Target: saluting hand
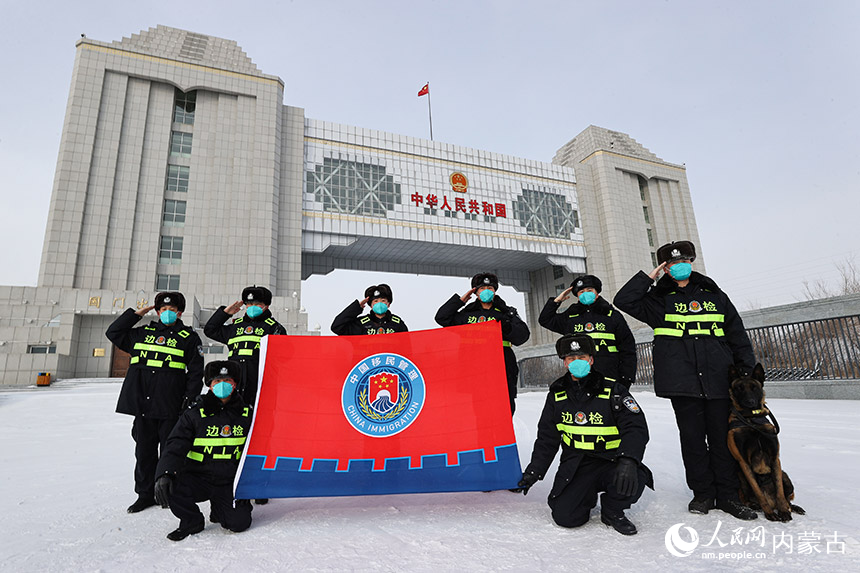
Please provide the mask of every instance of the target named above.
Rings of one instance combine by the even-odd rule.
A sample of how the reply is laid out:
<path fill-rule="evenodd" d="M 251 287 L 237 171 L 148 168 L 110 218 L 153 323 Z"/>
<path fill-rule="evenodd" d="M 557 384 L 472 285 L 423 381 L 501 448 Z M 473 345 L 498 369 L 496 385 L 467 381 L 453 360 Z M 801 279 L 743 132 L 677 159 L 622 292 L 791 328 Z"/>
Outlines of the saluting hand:
<path fill-rule="evenodd" d="M 573 287 L 568 287 L 568 288 L 564 290 L 561 294 L 557 296 L 554 300 L 555 303 L 560 303 L 569 298 L 570 298 Z"/>
<path fill-rule="evenodd" d="M 225 312 L 229 315 L 234 315 L 240 310 L 243 305 L 243 301 L 236 301 L 229 306 L 225 308 Z"/>
<path fill-rule="evenodd" d="M 154 305 L 153 305 L 142 308 L 136 311 L 135 314 L 139 316 L 143 316 L 147 314 L 147 313 L 155 308 Z"/>
<path fill-rule="evenodd" d="M 476 288 L 472 288 L 468 291 L 464 294 L 464 295 L 460 297 L 463 303 L 467 303 L 471 298 L 475 294 Z"/>
<path fill-rule="evenodd" d="M 650 274 L 649 272 L 649 276 L 652 280 L 656 280 L 659 276 L 661 271 L 665 272 L 666 262 L 659 264 L 654 270 L 652 270 Z"/>
<path fill-rule="evenodd" d="M 360 307 L 363 308 L 369 303 L 370 299 L 370 297 L 366 297 L 366 298 L 360 301 Z"/>

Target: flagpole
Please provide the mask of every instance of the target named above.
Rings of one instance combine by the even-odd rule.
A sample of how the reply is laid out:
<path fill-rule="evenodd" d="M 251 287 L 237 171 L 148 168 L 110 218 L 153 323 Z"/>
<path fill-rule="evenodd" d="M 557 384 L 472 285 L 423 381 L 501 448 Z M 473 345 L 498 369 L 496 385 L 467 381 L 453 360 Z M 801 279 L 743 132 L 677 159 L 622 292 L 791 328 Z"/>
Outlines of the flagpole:
<path fill-rule="evenodd" d="M 428 86 L 428 90 L 427 94 L 428 98 L 428 111 L 430 131 L 430 137 L 431 141 L 433 140 L 432 121 L 432 115 L 430 97 L 429 84 L 429 80 L 426 85 Z"/>

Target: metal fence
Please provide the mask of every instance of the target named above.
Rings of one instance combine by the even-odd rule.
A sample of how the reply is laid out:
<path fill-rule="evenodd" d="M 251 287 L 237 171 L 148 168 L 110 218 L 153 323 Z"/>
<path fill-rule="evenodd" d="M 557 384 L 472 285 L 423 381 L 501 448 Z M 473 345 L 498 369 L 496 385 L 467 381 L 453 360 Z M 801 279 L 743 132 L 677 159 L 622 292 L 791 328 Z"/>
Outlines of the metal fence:
<path fill-rule="evenodd" d="M 843 380 L 860 379 L 860 314 L 834 318 L 799 322 L 747 329 L 757 361 L 764 364 L 767 380 Z M 524 359 L 520 361 L 520 383 L 523 388 L 544 387 L 564 373 L 561 361 L 554 355 Z M 636 386 L 648 386 L 653 384 L 652 342 L 637 344 L 637 363 Z"/>

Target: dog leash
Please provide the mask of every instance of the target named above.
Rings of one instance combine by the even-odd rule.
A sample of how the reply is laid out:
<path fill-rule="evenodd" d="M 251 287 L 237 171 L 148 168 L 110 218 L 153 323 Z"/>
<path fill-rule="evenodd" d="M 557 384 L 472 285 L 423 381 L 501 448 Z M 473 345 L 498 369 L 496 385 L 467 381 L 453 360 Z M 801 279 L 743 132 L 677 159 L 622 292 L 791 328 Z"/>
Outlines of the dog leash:
<path fill-rule="evenodd" d="M 760 410 L 750 410 L 751 415 L 755 415 L 755 413 L 763 413 L 765 416 L 760 416 L 766 420 L 769 417 L 774 428 L 774 432 L 765 432 L 760 429 L 760 425 L 754 424 L 746 417 L 733 404 L 732 409 L 733 413 L 736 414 L 737 418 L 742 424 L 754 429 L 758 432 L 764 435 L 775 439 L 780 430 L 780 428 L 777 420 L 771 411 L 765 406 Z"/>

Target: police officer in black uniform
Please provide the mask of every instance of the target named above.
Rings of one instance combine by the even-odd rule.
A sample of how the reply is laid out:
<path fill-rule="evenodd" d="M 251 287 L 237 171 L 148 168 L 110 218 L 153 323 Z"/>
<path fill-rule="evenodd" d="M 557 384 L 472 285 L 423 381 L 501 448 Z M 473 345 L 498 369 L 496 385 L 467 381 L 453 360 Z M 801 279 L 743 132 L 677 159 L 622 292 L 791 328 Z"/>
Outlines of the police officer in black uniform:
<path fill-rule="evenodd" d="M 560 334 L 586 334 L 594 340 L 596 349 L 594 357 L 595 369 L 603 374 L 607 380 L 620 382 L 629 389 L 635 378 L 637 360 L 636 355 L 635 340 L 625 319 L 610 303 L 600 296 L 602 282 L 597 276 L 587 274 L 576 277 L 568 288 L 557 297 L 548 299 L 539 316 L 538 322 L 543 327 Z M 562 312 L 558 313 L 559 305 L 570 297 L 572 293 L 578 300 Z"/>
<path fill-rule="evenodd" d="M 646 420 L 639 406 L 626 387 L 616 382 L 607 381 L 600 372 L 593 369 L 595 350 L 594 340 L 585 335 L 565 335 L 556 342 L 556 351 L 569 371 L 551 384 L 545 405 L 540 418 L 531 460 L 518 484 L 524 494 L 546 474 L 561 444 L 562 450 L 561 459 L 548 500 L 554 521 L 562 527 L 578 527 L 589 521 L 590 511 L 596 505 L 600 491 L 601 521 L 623 535 L 637 534 L 636 526 L 624 516 L 624 511 L 639 499 L 646 485 L 653 489 L 653 480 L 650 470 L 641 462 L 649 438 Z"/>
<path fill-rule="evenodd" d="M 286 329 L 273 318 L 270 308 L 272 296 L 271 290 L 257 285 L 243 288 L 241 301 L 237 301 L 226 307 L 222 306 L 215 311 L 204 327 L 204 334 L 211 339 L 226 344 L 229 352 L 228 359 L 237 363 L 240 368 L 238 383 L 238 390 L 246 404 L 255 406 L 258 386 L 259 371 L 260 341 L 266 335 L 286 335 Z M 224 324 L 237 314 L 244 304 L 246 309 L 244 316 L 233 319 L 232 323 Z"/>
<path fill-rule="evenodd" d="M 691 241 L 678 241 L 661 246 L 657 252 L 659 265 L 649 274 L 640 271 L 619 290 L 614 299 L 616 307 L 654 328 L 653 357 L 655 394 L 671 399 L 680 434 L 681 450 L 688 485 L 695 495 L 687 507 L 691 513 L 705 514 L 715 507 L 743 520 L 756 519 L 756 512 L 738 502 L 738 467 L 727 446 L 728 421 L 730 406 L 728 368 L 733 365 L 744 371 L 751 371 L 755 363 L 752 347 L 741 319 L 729 298 L 710 277 L 692 271 L 692 263 L 696 257 L 695 247 Z"/>
<path fill-rule="evenodd" d="M 511 345 L 519 346 L 528 340 L 530 332 L 526 323 L 519 317 L 516 309 L 506 304 L 502 298 L 496 295 L 499 285 L 497 275 L 490 273 L 478 273 L 471 280 L 471 289 L 461 297 L 456 293 L 440 307 L 435 316 L 435 321 L 442 327 L 478 323 L 488 321 L 500 321 L 501 325 L 508 392 L 512 415 L 514 414 L 519 368 Z M 476 300 L 469 302 L 472 296 L 477 296 Z"/>
<path fill-rule="evenodd" d="M 242 532 L 250 527 L 252 508 L 249 500 L 233 500 L 233 482 L 251 424 L 252 406 L 245 404 L 237 389 L 237 381 L 241 375 L 238 363 L 233 361 L 213 361 L 205 367 L 205 378 L 210 391 L 202 396 L 181 416 L 170 434 L 158 463 L 155 490 L 156 501 L 164 507 L 168 507 L 180 521 L 179 527 L 166 536 L 176 542 L 204 530 L 205 520 L 196 503 L 209 499 L 211 508 L 210 519 L 232 532 Z"/>
<path fill-rule="evenodd" d="M 393 301 L 393 293 L 388 284 L 380 284 L 368 287 L 365 291 L 363 301 L 355 300 L 335 317 L 331 326 L 332 333 L 339 335 L 388 334 L 392 333 L 407 332 L 408 328 L 400 317 L 391 313 L 389 308 Z M 370 309 L 367 314 L 360 316 L 365 305 L 369 305 Z"/>
<path fill-rule="evenodd" d="M 135 442 L 136 463 L 134 473 L 137 500 L 126 509 L 130 513 L 136 513 L 154 505 L 154 486 L 159 447 L 163 450 L 168 436 L 179 417 L 183 404 L 191 403 L 201 392 L 203 371 L 202 342 L 193 329 L 183 324 L 180 318 L 185 308 L 185 297 L 179 292 L 162 292 L 155 297 L 155 305 L 136 310 L 129 308 L 108 327 L 105 336 L 119 348 L 130 354 L 130 365 L 121 389 L 116 409 L 120 413 L 134 416 L 132 435 Z M 133 326 L 153 308 L 158 314 L 160 319 L 142 327 Z"/>

